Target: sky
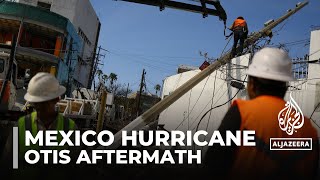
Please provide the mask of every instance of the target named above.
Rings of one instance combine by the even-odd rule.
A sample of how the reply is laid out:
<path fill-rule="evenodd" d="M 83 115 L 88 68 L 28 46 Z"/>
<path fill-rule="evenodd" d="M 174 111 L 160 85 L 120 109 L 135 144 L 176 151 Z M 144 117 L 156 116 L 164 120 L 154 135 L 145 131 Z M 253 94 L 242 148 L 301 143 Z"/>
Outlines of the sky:
<path fill-rule="evenodd" d="M 101 22 L 101 29 L 99 41 L 99 45 L 109 51 L 102 51 L 105 56 L 102 69 L 105 74 L 109 74 L 112 72 L 118 75 L 118 83 L 125 84 L 130 84 L 130 88 L 134 91 L 138 90 L 143 68 L 146 70 L 146 81 L 148 92 L 155 93 L 154 86 L 158 84 L 162 85 L 165 78 L 177 73 L 177 69 L 180 64 L 189 65 L 198 67 L 203 63 L 204 59 L 199 52 L 207 52 L 209 57 L 216 58 L 220 56 L 225 46 L 230 47 L 233 43 L 231 38 L 230 44 L 225 38 L 223 22 L 216 16 L 210 16 L 204 19 L 201 14 L 167 8 L 163 12 L 156 7 L 127 2 L 110 0 L 90 0 Z M 243 16 L 247 21 L 249 28 L 249 33 L 260 30 L 265 22 L 271 19 L 276 19 L 285 14 L 288 9 L 293 9 L 298 0 L 220 0 L 221 5 L 223 6 L 228 16 L 227 25 L 229 27 L 237 16 Z M 274 36 L 271 43 L 275 44 L 292 42 L 309 39 L 312 26 L 320 26 L 320 22 L 316 20 L 320 17 L 320 0 L 310 0 L 308 5 L 281 24 L 274 29 Z M 292 58 L 301 57 L 309 52 L 309 45 L 304 43 L 287 47 Z M 190 0 L 174 0 L 182 2 L 193 4 L 197 3 Z M 227 30 L 227 35 L 231 32 Z"/>

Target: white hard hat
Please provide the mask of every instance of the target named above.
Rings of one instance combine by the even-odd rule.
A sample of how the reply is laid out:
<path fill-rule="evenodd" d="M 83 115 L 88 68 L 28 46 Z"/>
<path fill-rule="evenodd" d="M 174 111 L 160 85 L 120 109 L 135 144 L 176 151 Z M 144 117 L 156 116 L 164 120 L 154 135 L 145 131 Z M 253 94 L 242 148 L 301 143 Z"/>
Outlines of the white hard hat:
<path fill-rule="evenodd" d="M 35 103 L 40 102 L 44 102 L 57 98 L 66 92 L 66 88 L 60 85 L 59 84 L 58 80 L 52 75 L 48 73 L 40 72 L 35 75 L 30 81 L 28 87 L 27 92 L 24 97 L 24 99 L 32 103 L 33 102 Z"/>
<path fill-rule="evenodd" d="M 252 60 L 252 64 L 248 67 L 247 75 L 260 78 L 279 81 L 283 81 L 285 82 L 294 80 L 292 73 L 292 63 L 290 58 L 287 53 L 283 50 L 276 48 L 263 48 L 255 54 Z"/>

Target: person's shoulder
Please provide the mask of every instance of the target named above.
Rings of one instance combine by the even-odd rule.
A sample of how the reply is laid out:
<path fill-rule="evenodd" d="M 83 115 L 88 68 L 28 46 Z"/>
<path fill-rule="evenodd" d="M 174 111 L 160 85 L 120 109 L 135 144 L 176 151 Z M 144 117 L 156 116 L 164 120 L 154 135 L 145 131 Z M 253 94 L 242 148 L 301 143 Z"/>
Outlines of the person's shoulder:
<path fill-rule="evenodd" d="M 35 115 L 37 113 L 35 112 L 31 112 L 33 113 L 22 115 L 24 116 L 20 116 L 18 120 L 18 123 L 24 121 L 26 121 L 24 120 L 28 117 L 31 117 Z"/>

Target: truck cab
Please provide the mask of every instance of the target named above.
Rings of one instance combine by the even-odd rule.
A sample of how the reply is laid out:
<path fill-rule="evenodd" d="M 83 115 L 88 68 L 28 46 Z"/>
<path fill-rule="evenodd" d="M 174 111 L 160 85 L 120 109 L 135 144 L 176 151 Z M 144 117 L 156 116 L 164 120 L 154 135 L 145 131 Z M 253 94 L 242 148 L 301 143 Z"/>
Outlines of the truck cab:
<path fill-rule="evenodd" d="M 3 87 L 3 85 L 6 79 L 7 74 L 10 68 L 9 66 L 10 58 L 10 54 L 9 54 L 5 52 L 0 52 L 0 92 L 3 91 L 2 99 L 0 101 L 0 112 L 6 111 L 9 110 L 13 110 L 15 104 L 17 93 L 17 72 L 18 68 L 16 60 L 14 59 L 12 66 L 11 76 L 8 80 L 5 87 Z"/>

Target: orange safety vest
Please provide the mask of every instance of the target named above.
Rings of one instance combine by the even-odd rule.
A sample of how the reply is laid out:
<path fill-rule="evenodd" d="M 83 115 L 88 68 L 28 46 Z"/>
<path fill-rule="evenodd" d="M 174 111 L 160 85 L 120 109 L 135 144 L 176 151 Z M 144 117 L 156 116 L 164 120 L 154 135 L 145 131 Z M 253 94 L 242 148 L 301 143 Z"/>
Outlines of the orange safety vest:
<path fill-rule="evenodd" d="M 279 126 L 278 115 L 281 110 L 285 107 L 286 102 L 280 98 L 272 96 L 260 96 L 256 98 L 248 101 L 242 100 L 236 100 L 233 104 L 237 104 L 241 117 L 241 125 L 240 130 L 255 130 L 255 135 L 256 147 L 245 147 L 241 146 L 237 148 L 235 155 L 235 160 L 233 166 L 229 175 L 236 177 L 250 177 L 256 179 L 262 179 L 264 178 L 269 179 L 274 178 L 278 179 L 285 178 L 294 174 L 297 178 L 296 174 L 307 179 L 312 177 L 317 166 L 319 157 L 319 153 L 314 149 L 318 149 L 318 147 L 314 147 L 318 140 L 316 130 L 312 125 L 309 119 L 305 118 L 303 127 L 299 129 L 291 136 L 290 136 L 285 132 L 281 130 Z M 313 151 L 270 151 L 270 138 L 313 138 Z"/>
<path fill-rule="evenodd" d="M 233 24 L 233 25 L 231 29 L 236 30 L 234 29 L 241 28 L 242 28 L 246 26 L 246 21 L 242 19 L 236 19 Z"/>

